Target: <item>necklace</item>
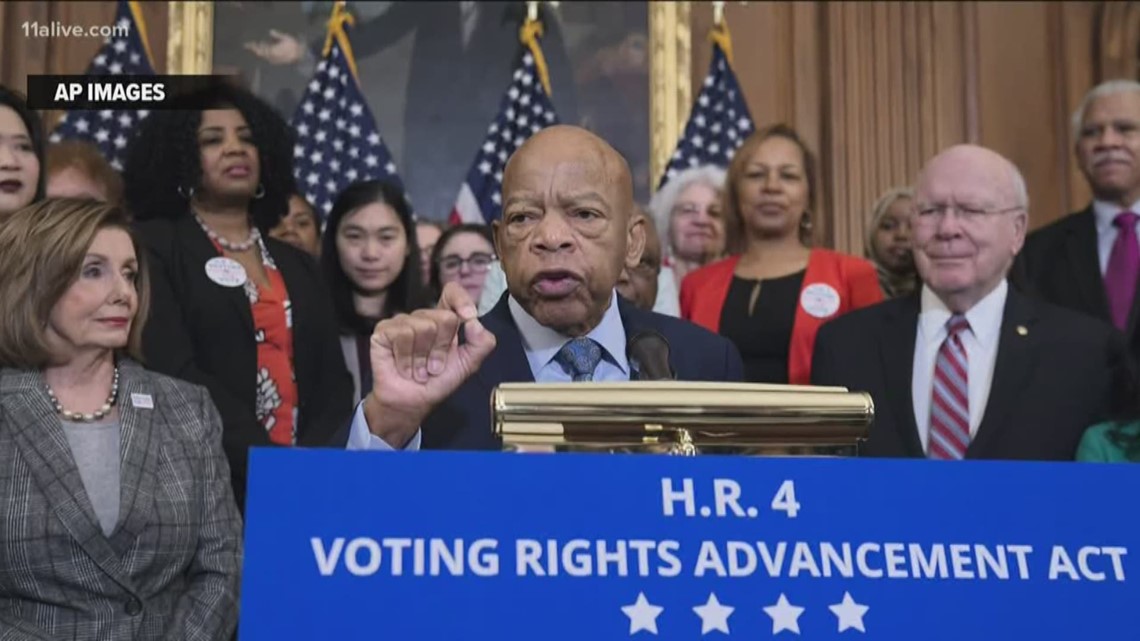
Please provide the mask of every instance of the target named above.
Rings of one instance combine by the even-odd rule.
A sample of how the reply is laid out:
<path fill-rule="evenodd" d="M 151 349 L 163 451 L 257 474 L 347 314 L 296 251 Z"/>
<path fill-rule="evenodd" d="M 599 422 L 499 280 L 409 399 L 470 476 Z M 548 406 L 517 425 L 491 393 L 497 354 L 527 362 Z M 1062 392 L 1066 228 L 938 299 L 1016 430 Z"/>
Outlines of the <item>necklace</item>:
<path fill-rule="evenodd" d="M 232 252 L 243 252 L 249 250 L 257 243 L 260 238 L 260 233 L 256 226 L 251 227 L 250 233 L 248 237 L 245 241 L 238 243 L 233 243 L 222 237 L 213 230 L 195 212 L 194 216 L 199 225 L 208 236 L 210 238 L 223 248 Z"/>
<path fill-rule="evenodd" d="M 56 412 L 66 420 L 74 422 L 94 422 L 100 420 L 109 415 L 117 400 L 119 385 L 119 369 L 115 366 L 112 385 L 109 397 L 100 409 L 92 413 L 87 414 L 72 412 L 65 410 L 53 391 L 49 385 L 45 385 L 47 393 Z"/>

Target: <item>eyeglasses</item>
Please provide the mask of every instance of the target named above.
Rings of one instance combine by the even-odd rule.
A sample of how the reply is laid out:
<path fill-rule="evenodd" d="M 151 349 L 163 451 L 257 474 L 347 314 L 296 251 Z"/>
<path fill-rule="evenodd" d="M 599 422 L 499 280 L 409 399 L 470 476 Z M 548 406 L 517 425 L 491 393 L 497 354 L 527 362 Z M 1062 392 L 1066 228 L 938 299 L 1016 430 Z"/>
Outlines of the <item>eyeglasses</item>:
<path fill-rule="evenodd" d="M 949 211 L 954 210 L 961 221 L 967 224 L 975 224 L 997 215 L 1024 210 L 1022 206 L 1016 206 L 998 209 L 990 209 L 967 205 L 952 205 L 943 203 L 922 205 L 916 207 L 915 225 L 929 228 L 937 225 L 943 220 Z"/>
<path fill-rule="evenodd" d="M 468 264 L 472 272 L 479 273 L 486 272 L 496 257 L 492 254 L 482 253 L 473 253 L 470 257 L 464 258 L 454 255 L 442 257 L 438 262 L 441 272 L 450 274 L 460 272 L 464 264 Z"/>

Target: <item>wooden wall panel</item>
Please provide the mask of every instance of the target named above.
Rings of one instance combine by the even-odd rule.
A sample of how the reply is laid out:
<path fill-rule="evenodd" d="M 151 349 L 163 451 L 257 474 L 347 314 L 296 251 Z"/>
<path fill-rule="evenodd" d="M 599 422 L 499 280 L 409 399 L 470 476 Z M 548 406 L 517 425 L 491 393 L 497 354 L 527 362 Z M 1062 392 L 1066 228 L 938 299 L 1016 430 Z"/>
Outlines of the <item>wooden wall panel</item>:
<path fill-rule="evenodd" d="M 1093 42 L 1103 28 L 1099 3 L 1060 2 L 862 2 L 730 3 L 726 11 L 736 50 L 735 67 L 758 127 L 783 121 L 797 128 L 821 158 L 821 211 L 815 212 L 817 242 L 859 254 L 872 203 L 889 187 L 911 184 L 922 163 L 943 148 L 968 141 L 991 147 L 1017 163 L 1027 178 L 1032 203 L 1031 224 L 1038 227 L 1088 202 L 1088 190 L 1073 160 L 1068 118 L 1088 89 L 1099 80 L 1095 65 L 1125 67 L 1124 62 L 1104 63 Z M 707 35 L 713 14 L 707 4 L 693 3 L 693 86 L 698 86 L 707 69 L 709 50 Z"/>

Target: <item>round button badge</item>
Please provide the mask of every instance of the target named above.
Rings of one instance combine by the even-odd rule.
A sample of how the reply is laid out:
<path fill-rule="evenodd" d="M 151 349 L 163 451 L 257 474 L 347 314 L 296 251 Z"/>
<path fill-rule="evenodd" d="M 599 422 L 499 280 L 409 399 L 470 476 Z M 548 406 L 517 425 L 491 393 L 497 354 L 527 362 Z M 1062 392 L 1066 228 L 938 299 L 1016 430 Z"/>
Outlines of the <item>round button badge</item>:
<path fill-rule="evenodd" d="M 824 283 L 813 283 L 803 289 L 800 299 L 800 304 L 807 313 L 816 318 L 826 318 L 832 316 L 840 309 L 840 297 L 836 289 Z"/>
<path fill-rule="evenodd" d="M 247 282 L 247 273 L 240 263 L 232 259 L 224 257 L 215 257 L 207 261 L 205 268 L 208 277 L 217 284 L 226 287 L 241 287 Z"/>

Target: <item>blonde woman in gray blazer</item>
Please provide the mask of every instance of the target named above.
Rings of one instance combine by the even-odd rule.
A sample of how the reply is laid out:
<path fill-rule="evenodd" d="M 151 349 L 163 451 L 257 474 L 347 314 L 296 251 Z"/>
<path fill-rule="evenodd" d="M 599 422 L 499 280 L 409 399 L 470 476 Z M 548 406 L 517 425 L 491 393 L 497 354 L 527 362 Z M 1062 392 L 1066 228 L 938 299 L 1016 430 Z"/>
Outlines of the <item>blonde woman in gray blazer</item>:
<path fill-rule="evenodd" d="M 150 372 L 138 364 L 138 348 L 148 300 L 146 269 L 121 209 L 92 201 L 47 199 L 14 213 L 0 231 L 0 320 L 0 641 L 99 640 L 227 640 L 236 628 L 242 524 L 231 491 L 218 414 L 205 389 Z"/>

